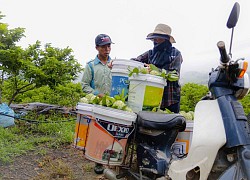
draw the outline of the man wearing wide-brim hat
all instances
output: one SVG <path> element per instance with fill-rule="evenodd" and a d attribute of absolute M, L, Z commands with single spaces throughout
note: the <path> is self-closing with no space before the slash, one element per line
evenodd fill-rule
<path fill-rule="evenodd" d="M 164 69 L 168 72 L 176 72 L 179 77 L 180 75 L 181 64 L 183 61 L 182 56 L 179 50 L 171 45 L 176 42 L 174 38 L 171 34 L 172 30 L 171 27 L 165 24 L 158 24 L 155 28 L 153 32 L 148 34 L 146 38 L 148 40 L 152 40 L 154 44 L 153 49 L 147 51 L 141 55 L 136 58 L 131 59 L 142 62 L 147 66 L 149 64 L 153 64 L 160 69 Z M 161 106 L 161 110 L 165 110 L 166 108 L 175 113 L 178 113 L 180 109 L 180 88 L 179 80 L 173 81 L 167 80 L 167 86 L 165 86 Z"/>

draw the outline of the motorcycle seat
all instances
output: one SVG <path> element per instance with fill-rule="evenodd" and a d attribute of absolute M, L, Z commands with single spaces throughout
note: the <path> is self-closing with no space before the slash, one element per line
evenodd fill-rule
<path fill-rule="evenodd" d="M 185 130 L 186 126 L 186 120 L 182 115 L 178 114 L 168 114 L 155 112 L 145 111 L 139 111 L 138 113 L 136 122 L 139 127 L 143 127 L 149 129 L 165 130 L 178 129 L 179 132 L 181 132 Z"/>

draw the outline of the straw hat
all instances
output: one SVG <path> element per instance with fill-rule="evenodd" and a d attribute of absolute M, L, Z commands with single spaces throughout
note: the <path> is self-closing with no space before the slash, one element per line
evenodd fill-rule
<path fill-rule="evenodd" d="M 170 41 L 171 43 L 175 43 L 176 42 L 172 35 L 171 34 L 172 30 L 171 27 L 165 24 L 158 24 L 155 28 L 154 32 L 153 32 L 149 34 L 148 34 L 146 39 L 150 39 L 159 38 L 169 39 L 170 36 Z"/>

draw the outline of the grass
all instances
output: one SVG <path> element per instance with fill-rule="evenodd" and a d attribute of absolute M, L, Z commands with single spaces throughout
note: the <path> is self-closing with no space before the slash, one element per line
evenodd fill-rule
<path fill-rule="evenodd" d="M 12 157 L 22 154 L 23 154 L 28 151 L 33 149 L 33 147 L 32 142 L 25 138 L 24 136 L 20 135 L 14 133 L 15 130 L 11 129 L 6 129 L 0 128 L 0 162 L 5 163 L 11 162 Z"/>
<path fill-rule="evenodd" d="M 93 166 L 90 164 L 86 164 L 83 168 L 85 172 L 91 172 L 93 170 Z"/>
<path fill-rule="evenodd" d="M 25 154 L 30 150 L 34 150 L 36 146 L 41 145 L 45 145 L 51 148 L 56 148 L 66 144 L 71 144 L 73 140 L 74 133 L 75 121 L 76 117 L 74 116 L 68 117 L 66 118 L 59 114 L 54 113 L 45 116 L 49 123 L 42 123 L 32 124 L 20 121 L 16 121 L 16 126 L 8 128 L 4 128 L 0 127 L 0 164 L 12 162 L 13 157 Z M 39 121 L 44 122 L 45 115 L 40 115 L 37 119 L 39 123 Z M 72 121 L 66 122 L 60 122 L 70 118 Z M 27 119 L 33 117 L 28 114 Z M 40 154 L 46 153 L 41 150 Z"/>
<path fill-rule="evenodd" d="M 66 179 L 71 180 L 75 179 L 71 167 L 70 167 L 62 161 L 60 160 L 52 161 L 49 160 L 42 162 L 41 166 L 42 166 L 46 173 L 41 173 L 33 179 L 35 180 L 39 180 L 56 179 Z"/>

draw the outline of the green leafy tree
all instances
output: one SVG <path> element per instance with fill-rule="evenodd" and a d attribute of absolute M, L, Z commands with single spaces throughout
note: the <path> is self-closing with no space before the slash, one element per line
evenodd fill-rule
<path fill-rule="evenodd" d="M 82 69 L 81 65 L 77 61 L 72 54 L 72 49 L 68 48 L 61 49 L 53 47 L 49 44 L 45 44 L 44 48 L 41 48 L 41 43 L 38 41 L 34 44 L 23 50 L 21 47 L 16 46 L 16 44 L 24 35 L 24 28 L 8 29 L 8 24 L 0 23 L 0 58 L 1 81 L 1 87 L 0 89 L 2 93 L 3 88 L 11 89 L 6 99 L 8 100 L 8 104 L 11 104 L 15 99 L 18 94 L 21 94 L 34 89 L 47 85 L 52 89 L 53 89 L 59 85 L 64 85 L 76 79 L 77 75 Z M 8 80 L 8 86 L 4 87 L 4 80 Z M 4 16 L 0 16 L 1 19 Z"/>
<path fill-rule="evenodd" d="M 15 99 L 14 103 L 18 104 L 23 103 L 27 103 L 38 102 L 52 104 L 56 104 L 55 95 L 56 95 L 55 91 L 50 88 L 50 87 L 46 85 L 39 88 L 36 88 L 34 89 L 21 94 L 18 94 Z"/>
<path fill-rule="evenodd" d="M 62 106 L 74 106 L 79 102 L 80 98 L 84 96 L 85 94 L 83 93 L 81 84 L 79 83 L 73 84 L 75 83 L 69 83 L 65 85 L 59 85 L 55 88 L 55 92 L 57 96 L 56 103 Z"/>
<path fill-rule="evenodd" d="M 0 83 L 0 104 L 2 100 L 2 94 L 4 79 L 5 79 L 11 75 L 9 74 L 13 74 L 17 75 L 19 70 L 15 67 L 20 67 L 21 63 L 17 62 L 17 59 L 19 59 L 21 54 L 23 50 L 19 47 L 15 45 L 21 38 L 25 36 L 24 33 L 24 28 L 20 28 L 8 29 L 8 24 L 0 22 L 0 76 L 1 74 Z M 2 20 L 4 16 L 0 11 L 0 20 Z"/>
<path fill-rule="evenodd" d="M 203 85 L 201 85 L 193 83 L 187 83 L 182 86 L 181 93 L 181 97 L 180 110 L 182 111 L 186 111 L 186 112 L 190 111 L 194 111 L 194 109 L 196 105 L 201 99 L 203 97 L 208 93 L 208 89 L 207 86 Z"/>
<path fill-rule="evenodd" d="M 36 88 L 33 90 L 28 91 L 22 94 L 17 95 L 16 100 L 15 98 L 15 103 L 24 103 L 39 102 L 51 104 L 56 104 L 61 106 L 65 106 L 69 107 L 70 106 L 74 106 L 79 102 L 80 98 L 84 96 L 81 85 L 80 83 L 75 83 L 71 82 L 64 85 L 60 85 L 60 84 L 52 89 L 47 85 L 39 88 Z"/>
<path fill-rule="evenodd" d="M 37 85 L 48 85 L 52 88 L 60 84 L 64 84 L 76 79 L 77 75 L 82 69 L 80 65 L 71 53 L 74 52 L 69 48 L 61 49 L 53 47 L 49 44 L 45 45 L 44 49 L 41 49 L 41 45 L 39 41 L 37 41 L 36 44 L 30 46 L 26 49 L 24 57 L 25 61 L 23 61 L 24 68 L 25 74 L 25 78 L 30 79 Z"/>

